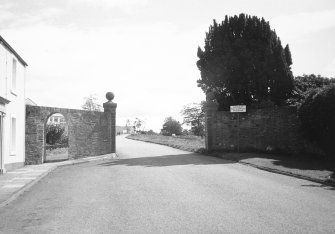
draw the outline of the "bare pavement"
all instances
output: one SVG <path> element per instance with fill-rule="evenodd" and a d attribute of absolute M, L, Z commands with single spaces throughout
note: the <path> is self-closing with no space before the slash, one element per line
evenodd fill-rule
<path fill-rule="evenodd" d="M 6 233 L 335 233 L 335 190 L 309 181 L 283 175 L 272 173 L 218 158 L 195 154 L 159 145 L 125 139 L 117 136 L 117 147 L 118 159 L 104 158 L 82 164 L 63 166 L 54 170 L 14 201 L 0 209 L 0 233 Z"/>

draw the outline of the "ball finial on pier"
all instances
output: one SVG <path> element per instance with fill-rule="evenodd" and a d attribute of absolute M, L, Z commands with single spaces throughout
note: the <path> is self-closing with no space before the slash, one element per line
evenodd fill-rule
<path fill-rule="evenodd" d="M 106 95 L 107 100 L 110 102 L 114 99 L 114 95 L 113 92 L 107 92 Z"/>

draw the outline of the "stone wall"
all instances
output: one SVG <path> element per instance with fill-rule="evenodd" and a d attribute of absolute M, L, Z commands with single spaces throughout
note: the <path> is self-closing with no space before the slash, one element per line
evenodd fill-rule
<path fill-rule="evenodd" d="M 245 113 L 231 113 L 228 111 L 217 111 L 217 106 L 213 104 L 207 105 L 206 116 L 206 149 L 209 151 L 221 150 L 226 151 L 237 151 L 239 145 L 240 152 L 249 152 L 253 151 L 260 152 L 278 152 L 292 155 L 301 154 L 326 155 L 321 150 L 303 137 L 302 129 L 295 107 L 278 107 L 262 109 L 250 109 Z"/>
<path fill-rule="evenodd" d="M 81 157 L 93 156 L 111 153 L 115 153 L 115 114 L 116 104 L 112 103 L 114 107 L 104 112 L 89 111 L 38 106 L 33 106 L 27 105 L 26 108 L 26 157 L 25 164 L 39 164 L 45 162 L 45 130 L 47 120 L 52 114 L 59 113 L 64 116 L 68 126 L 69 148 L 69 159 L 83 158 Z"/>

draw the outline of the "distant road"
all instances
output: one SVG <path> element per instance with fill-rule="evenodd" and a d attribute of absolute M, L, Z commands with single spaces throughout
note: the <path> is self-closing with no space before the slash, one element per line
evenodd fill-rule
<path fill-rule="evenodd" d="M 0 233 L 7 233 L 202 233 L 335 233 L 335 190 L 330 190 L 315 183 L 282 175 L 274 174 L 217 158 L 199 155 L 159 145 L 125 139 L 122 135 L 117 140 L 117 152 L 120 158 L 115 160 L 96 161 L 80 165 L 63 167 L 55 171 L 14 202 L 0 210 Z"/>

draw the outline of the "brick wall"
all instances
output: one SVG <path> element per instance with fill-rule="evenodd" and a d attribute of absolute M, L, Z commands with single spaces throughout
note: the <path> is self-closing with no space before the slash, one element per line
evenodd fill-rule
<path fill-rule="evenodd" d="M 45 156 L 45 126 L 48 118 L 55 113 L 59 113 L 64 116 L 68 125 L 69 149 L 68 153 L 70 159 L 92 156 L 111 153 L 115 153 L 115 113 L 116 103 L 111 111 L 100 112 L 79 110 L 37 106 L 26 105 L 26 157 L 25 164 L 39 164 L 44 162 Z"/>
<path fill-rule="evenodd" d="M 295 107 L 278 107 L 262 109 L 250 109 L 245 113 L 239 113 L 239 122 L 238 119 L 238 114 L 227 111 L 217 111 L 217 106 L 212 104 L 207 105 L 206 116 L 206 147 L 208 151 L 218 150 L 229 151 L 237 151 L 238 141 L 240 151 L 243 152 L 257 151 L 262 152 L 279 152 L 287 154 L 303 154 L 326 155 L 321 150 L 303 137 L 300 121 L 297 115 Z"/>

